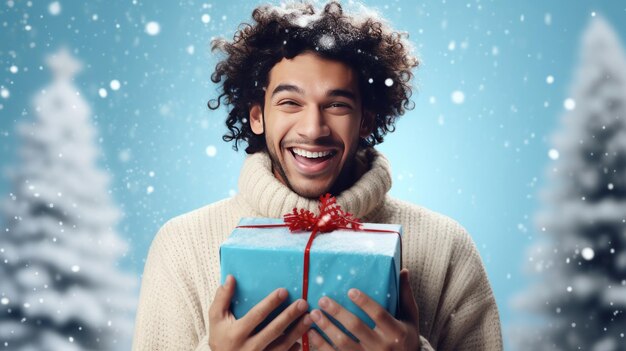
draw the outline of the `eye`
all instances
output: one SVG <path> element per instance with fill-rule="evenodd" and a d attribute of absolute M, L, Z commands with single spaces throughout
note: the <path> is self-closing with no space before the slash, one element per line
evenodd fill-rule
<path fill-rule="evenodd" d="M 286 105 L 297 106 L 299 105 L 295 102 L 290 100 L 286 100 L 278 104 L 281 105 Z"/>
<path fill-rule="evenodd" d="M 351 109 L 351 106 L 343 103 L 331 103 L 331 104 L 327 106 L 330 108 L 347 108 Z"/>

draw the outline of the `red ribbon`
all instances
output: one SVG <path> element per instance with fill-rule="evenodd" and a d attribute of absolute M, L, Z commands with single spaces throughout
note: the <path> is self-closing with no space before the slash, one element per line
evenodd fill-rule
<path fill-rule="evenodd" d="M 399 232 L 391 230 L 379 229 L 363 229 L 360 219 L 354 217 L 351 213 L 343 211 L 340 206 L 336 203 L 336 199 L 328 193 L 320 197 L 319 215 L 315 215 L 311 211 L 303 209 L 298 210 L 294 208 L 291 213 L 284 214 L 284 224 L 246 225 L 237 226 L 236 228 L 265 228 L 288 227 L 291 232 L 302 231 L 311 231 L 304 253 L 304 257 L 302 298 L 307 302 L 308 295 L 310 255 L 310 249 L 315 238 L 318 233 L 330 232 L 339 229 L 385 233 L 397 233 L 400 239 L 400 256 L 402 261 L 402 249 L 401 236 Z M 309 351 L 308 333 L 302 335 L 303 351 Z"/>

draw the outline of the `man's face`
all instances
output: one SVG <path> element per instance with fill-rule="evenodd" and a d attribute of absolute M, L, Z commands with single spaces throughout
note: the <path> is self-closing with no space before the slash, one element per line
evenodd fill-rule
<path fill-rule="evenodd" d="M 271 69 L 265 95 L 265 109 L 263 114 L 260 105 L 254 105 L 250 110 L 250 124 L 255 135 L 264 133 L 275 176 L 294 191 L 302 196 L 315 198 L 329 191 L 337 181 L 346 181 L 360 138 L 370 134 L 369 123 L 361 123 L 363 117 L 357 75 L 351 67 L 341 62 L 323 58 L 312 52 L 304 52 L 291 59 L 283 59 Z"/>

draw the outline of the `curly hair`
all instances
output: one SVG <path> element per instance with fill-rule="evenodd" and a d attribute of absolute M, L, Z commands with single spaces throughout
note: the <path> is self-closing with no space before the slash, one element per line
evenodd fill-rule
<path fill-rule="evenodd" d="M 249 110 L 254 103 L 264 106 L 265 91 L 272 67 L 284 58 L 290 59 L 307 50 L 314 51 L 322 57 L 342 62 L 353 68 L 358 74 L 358 84 L 362 99 L 363 109 L 371 112 L 374 116 L 374 126 L 370 135 L 360 140 L 360 145 L 366 147 L 381 143 L 386 133 L 394 131 L 396 118 L 404 114 L 405 109 L 413 109 L 410 80 L 414 77 L 411 70 L 419 64 L 406 32 L 393 31 L 382 18 L 362 5 L 362 13 L 353 15 L 345 14 L 340 3 L 331 0 L 321 11 L 308 2 L 282 4 L 281 6 L 263 5 L 256 8 L 252 14 L 255 25 L 241 23 L 231 42 L 221 37 L 211 41 L 212 52 L 218 51 L 227 55 L 224 60 L 218 62 L 210 79 L 215 83 L 222 82 L 220 96 L 207 102 L 210 110 L 219 109 L 220 101 L 231 107 L 226 122 L 229 132 L 222 137 L 225 142 L 234 141 L 233 149 L 238 151 L 238 142 L 245 141 L 248 145 L 245 151 L 250 154 L 266 149 L 264 135 L 255 135 L 248 122 Z"/>

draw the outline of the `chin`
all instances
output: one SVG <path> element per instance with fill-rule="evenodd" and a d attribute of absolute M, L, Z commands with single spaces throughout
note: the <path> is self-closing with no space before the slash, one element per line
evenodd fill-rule
<path fill-rule="evenodd" d="M 290 182 L 291 186 L 292 184 L 291 189 L 299 195 L 307 198 L 314 199 L 319 199 L 319 197 L 325 194 L 331 190 L 331 186 L 323 187 L 325 186 L 308 185 L 298 186 L 294 186 L 294 183 Z"/>

